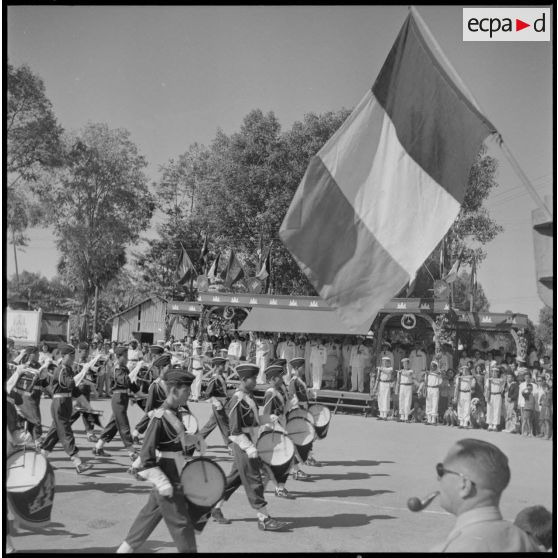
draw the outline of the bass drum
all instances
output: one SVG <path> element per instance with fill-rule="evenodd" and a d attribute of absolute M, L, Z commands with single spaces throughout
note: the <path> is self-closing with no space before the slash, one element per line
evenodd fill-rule
<path fill-rule="evenodd" d="M 317 437 L 321 439 L 326 437 L 331 419 L 331 413 L 328 407 L 320 404 L 314 404 L 309 406 L 308 411 L 313 415 L 314 421 L 314 425 L 316 432 Z"/>
<path fill-rule="evenodd" d="M 256 442 L 256 449 L 261 460 L 271 471 L 277 482 L 282 482 L 289 470 L 295 454 L 295 448 L 294 444 L 290 438 L 282 432 L 267 430 L 261 433 Z"/>
<path fill-rule="evenodd" d="M 50 522 L 55 490 L 55 480 L 54 471 L 45 457 L 35 452 L 18 451 L 7 457 L 7 474 L 6 483 L 7 499 L 9 507 L 18 522 L 24 527 L 31 528 L 44 527 Z"/>
<path fill-rule="evenodd" d="M 202 531 L 210 516 L 211 509 L 223 498 L 225 492 L 226 480 L 225 474 L 220 466 L 209 458 L 203 457 L 197 457 L 186 463 L 181 473 L 181 482 L 184 494 L 187 501 L 190 514 L 194 527 L 198 532 Z"/>
<path fill-rule="evenodd" d="M 298 456 L 301 462 L 305 462 L 308 458 L 310 452 L 312 448 L 312 444 L 316 437 L 315 427 L 307 419 L 294 417 L 287 422 L 286 429 L 290 438 L 294 442 Z"/>

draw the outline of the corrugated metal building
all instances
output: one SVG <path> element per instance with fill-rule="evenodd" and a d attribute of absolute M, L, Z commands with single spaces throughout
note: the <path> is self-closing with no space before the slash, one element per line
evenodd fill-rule
<path fill-rule="evenodd" d="M 141 301 L 116 315 L 112 316 L 112 340 L 119 342 L 127 342 L 134 338 L 141 342 L 154 343 L 165 338 L 165 327 L 167 312 L 167 300 L 161 297 L 155 295 Z M 171 330 L 171 334 L 176 339 L 182 339 L 188 333 L 185 327 L 177 320 L 175 320 Z M 168 317 L 172 320 L 172 315 Z"/>

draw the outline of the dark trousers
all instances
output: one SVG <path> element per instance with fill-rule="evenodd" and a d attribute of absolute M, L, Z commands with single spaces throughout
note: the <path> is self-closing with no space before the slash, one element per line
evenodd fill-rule
<path fill-rule="evenodd" d="M 533 420 L 534 410 L 522 408 L 522 418 L 521 431 L 522 435 L 533 435 Z"/>
<path fill-rule="evenodd" d="M 138 549 L 149 537 L 163 518 L 179 552 L 192 553 L 197 552 L 194 529 L 189 515 L 187 503 L 184 496 L 181 485 L 173 483 L 173 497 L 165 497 L 160 495 L 156 488 L 152 489 L 146 504 L 140 511 L 131 527 L 125 540 L 134 550 Z"/>
<path fill-rule="evenodd" d="M 75 444 L 75 438 L 71 427 L 72 405 L 72 400 L 70 396 L 63 398 L 52 398 L 51 413 L 53 422 L 42 445 L 42 449 L 48 451 L 52 451 L 57 442 L 61 441 L 65 452 L 71 457 L 79 452 Z"/>
<path fill-rule="evenodd" d="M 90 386 L 86 385 L 79 388 L 79 395 L 76 400 L 77 406 L 87 409 L 91 408 L 90 402 L 91 390 Z M 94 416 L 89 413 L 80 413 L 82 417 L 83 422 L 86 433 L 93 432 L 95 424 Z"/>
<path fill-rule="evenodd" d="M 32 392 L 23 396 L 23 402 L 19 410 L 21 414 L 27 421 L 27 430 L 32 436 L 34 442 L 42 435 L 42 429 L 40 407 L 40 402 L 41 392 L 38 390 L 33 390 Z"/>
<path fill-rule="evenodd" d="M 232 444 L 233 454 L 233 466 L 229 474 L 226 479 L 225 495 L 224 500 L 228 500 L 237 489 L 242 485 L 244 488 L 250 504 L 254 509 L 258 510 L 266 506 L 267 503 L 264 498 L 264 484 L 262 478 L 259 460 L 250 460 L 245 452 L 235 443 Z"/>
<path fill-rule="evenodd" d="M 204 439 L 217 427 L 218 427 L 222 436 L 225 445 L 228 447 L 231 443 L 228 437 L 229 433 L 228 417 L 226 411 L 223 409 L 216 410 L 212 405 L 212 414 L 206 424 L 204 425 L 199 433 Z"/>
<path fill-rule="evenodd" d="M 108 423 L 103 430 L 100 436 L 100 439 L 106 442 L 110 442 L 118 432 L 126 448 L 132 448 L 133 444 L 127 412 L 129 397 L 126 393 L 113 393 L 111 401 L 112 415 Z"/>
<path fill-rule="evenodd" d="M 143 434 L 146 430 L 150 420 L 150 418 L 147 413 L 140 419 L 140 420 L 135 427 L 135 431 L 136 430 L 141 434 Z"/>
<path fill-rule="evenodd" d="M 449 399 L 447 395 L 445 396 L 440 395 L 439 399 L 438 408 L 438 413 L 440 420 L 443 420 L 443 417 L 448 407 Z"/>

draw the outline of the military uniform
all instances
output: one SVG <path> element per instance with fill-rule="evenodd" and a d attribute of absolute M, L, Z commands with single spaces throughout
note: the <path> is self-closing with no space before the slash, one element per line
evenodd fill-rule
<path fill-rule="evenodd" d="M 505 385 L 505 380 L 501 378 L 489 378 L 487 381 L 487 387 L 485 396 L 487 403 L 487 416 L 488 430 L 497 430 L 498 427 L 501 421 L 502 407 L 503 394 Z"/>
<path fill-rule="evenodd" d="M 73 389 L 73 396 L 80 407 L 87 409 L 91 407 L 90 403 L 91 399 L 91 386 L 87 381 L 82 381 Z M 76 411 L 74 411 L 72 418 L 72 425 L 81 415 L 86 434 L 88 440 L 93 442 L 98 441 L 94 433 L 95 422 L 95 418 L 91 413 Z M 80 372 L 82 366 L 86 364 L 87 358 L 88 344 L 84 342 L 79 344 L 80 356 L 80 362 L 74 364 L 74 375 Z"/>
<path fill-rule="evenodd" d="M 412 401 L 412 397 L 414 382 L 414 372 L 410 369 L 400 369 L 398 374 L 395 391 L 399 397 L 399 408 L 400 420 L 405 421 L 409 420 L 409 415 L 411 411 Z M 400 363 L 409 362 L 408 358 L 402 358 Z"/>
<path fill-rule="evenodd" d="M 427 424 L 436 424 L 438 420 L 438 409 L 440 394 L 440 385 L 442 384 L 443 378 L 437 369 L 433 370 L 432 369 L 425 374 L 426 393 L 426 405 L 425 410 L 427 417 Z M 437 363 L 433 361 L 431 361 L 431 368 L 434 364 L 437 368 Z"/>
<path fill-rule="evenodd" d="M 364 374 L 366 366 L 369 364 L 370 355 L 368 347 L 363 344 L 363 339 L 362 337 L 358 344 L 352 346 L 350 358 L 351 378 L 351 392 L 364 392 Z"/>
<path fill-rule="evenodd" d="M 71 425 L 72 409 L 72 392 L 75 388 L 74 375 L 72 366 L 62 362 L 54 372 L 51 382 L 52 402 L 51 407 L 51 411 L 53 422 L 45 439 L 41 446 L 41 451 L 45 456 L 52 450 L 58 441 L 61 442 L 65 451 L 72 460 L 78 473 L 81 473 L 89 467 L 83 465 L 78 455 L 79 450 L 76 445 L 74 436 Z M 63 346 L 59 348 L 61 355 L 71 354 L 75 354 L 75 349 L 71 346 Z"/>
<path fill-rule="evenodd" d="M 200 434 L 204 439 L 218 426 L 226 446 L 230 446 L 228 417 L 225 408 L 228 401 L 227 385 L 225 377 L 220 373 L 215 373 L 209 381 L 205 391 L 205 397 L 211 401 L 212 407 L 212 414 L 208 421 L 201 429 Z M 226 362 L 224 358 L 216 356 L 213 360 L 213 364 L 217 366 Z"/>
<path fill-rule="evenodd" d="M 381 366 L 376 380 L 375 392 L 377 392 L 378 406 L 381 419 L 387 419 L 387 414 L 389 413 L 391 400 L 391 383 L 393 379 L 393 368 L 390 366 Z M 391 363 L 390 357 L 384 356 L 382 359 L 382 364 Z"/>
<path fill-rule="evenodd" d="M 456 380 L 455 397 L 454 397 L 457 402 L 457 413 L 460 424 L 458 425 L 461 427 L 465 427 L 470 425 L 471 404 L 471 393 L 475 384 L 475 377 L 469 374 L 469 369 L 464 367 L 463 372 L 468 375 L 457 376 Z"/>
<path fill-rule="evenodd" d="M 112 394 L 111 401 L 112 415 L 100 436 L 99 440 L 94 451 L 95 455 L 104 455 L 103 446 L 112 440 L 118 431 L 124 445 L 129 452 L 130 456 L 135 458 L 135 453 L 127 412 L 131 391 L 135 392 L 138 391 L 137 386 L 130 381 L 129 374 L 129 369 L 124 364 L 116 363 L 111 380 Z"/>
<path fill-rule="evenodd" d="M 180 410 L 171 408 L 166 401 L 161 407 L 153 412 L 138 459 L 134 463 L 134 468 L 138 470 L 138 474 L 154 484 L 146 504 L 140 511 L 131 527 L 119 552 L 129 552 L 139 548 L 149 537 L 163 518 L 179 552 L 192 553 L 197 552 L 195 537 L 195 528 L 202 529 L 207 518 L 195 526 L 180 480 L 180 473 L 185 462 L 183 453 L 184 431 Z M 187 382 L 191 384 L 193 376 L 187 372 Z M 157 452 L 160 452 L 160 457 L 157 461 Z"/>
<path fill-rule="evenodd" d="M 191 398 L 193 402 L 198 401 L 201 394 L 201 383 L 203 374 L 205 358 L 201 353 L 196 349 L 202 346 L 198 344 L 194 350 L 194 355 L 190 358 L 189 371 L 196 377 L 192 385 L 192 393 Z"/>

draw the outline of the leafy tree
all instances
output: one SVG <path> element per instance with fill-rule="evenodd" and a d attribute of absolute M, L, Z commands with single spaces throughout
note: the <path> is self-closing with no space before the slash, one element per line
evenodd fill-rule
<path fill-rule="evenodd" d="M 537 346 L 542 347 L 547 351 L 549 347 L 552 347 L 554 342 L 554 330 L 555 332 L 554 323 L 555 318 L 552 308 L 545 306 L 539 311 L 539 322 L 536 328 L 535 337 Z"/>
<path fill-rule="evenodd" d="M 7 288 L 7 296 L 8 304 L 15 303 L 25 303 L 29 309 L 41 309 L 47 312 L 67 312 L 72 310 L 75 305 L 75 301 L 71 289 L 57 276 L 50 280 L 40 274 L 26 271 L 22 271 L 18 282 L 15 275 L 8 279 L 6 284 Z"/>
<path fill-rule="evenodd" d="M 15 67 L 8 63 L 7 111 L 6 116 L 7 148 L 6 164 L 7 176 L 7 218 L 8 242 L 13 245 L 16 270 L 16 280 L 18 275 L 16 250 L 26 246 L 28 240 L 25 231 L 39 222 L 42 216 L 41 206 L 35 203 L 32 196 L 32 189 L 35 182 L 44 176 L 46 171 L 63 165 L 64 159 L 61 138 L 63 130 L 57 122 L 51 103 L 46 96 L 45 87 L 41 78 L 33 73 L 27 65 Z"/>
<path fill-rule="evenodd" d="M 110 130 L 106 124 L 88 124 L 77 137 L 68 139 L 68 166 L 61 172 L 55 186 L 44 185 L 36 191 L 50 209 L 49 213 L 57 240 L 57 246 L 61 253 L 58 270 L 68 284 L 75 289 L 86 315 L 90 300 L 97 286 L 100 290 L 113 279 L 126 262 L 125 248 L 139 239 L 140 233 L 148 227 L 155 206 L 153 197 L 148 188 L 148 181 L 142 169 L 146 166 L 146 161 L 130 138 L 129 132 L 122 129 Z"/>
<path fill-rule="evenodd" d="M 470 291 L 470 273 L 463 270 L 453 284 L 453 307 L 466 311 L 469 311 L 470 305 L 470 299 L 469 295 Z M 490 309 L 490 304 L 481 285 L 477 282 L 476 290 L 473 308 L 473 312 L 488 312 Z"/>

